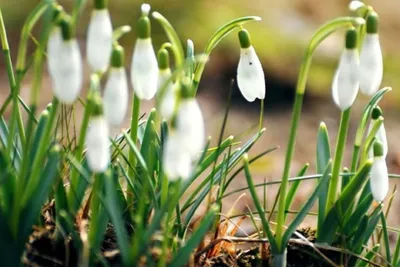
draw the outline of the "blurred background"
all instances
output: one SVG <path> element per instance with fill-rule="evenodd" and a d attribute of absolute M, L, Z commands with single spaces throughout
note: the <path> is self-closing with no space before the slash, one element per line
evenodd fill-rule
<path fill-rule="evenodd" d="M 264 123 L 266 132 L 250 153 L 254 155 L 272 147 L 279 146 L 280 148 L 255 163 L 251 169 L 257 182 L 279 180 L 282 174 L 283 160 L 290 126 L 291 108 L 298 73 L 305 48 L 312 35 L 322 23 L 335 17 L 349 15 L 348 0 L 338 0 L 329 2 L 317 0 L 281 0 L 277 1 L 245 0 L 151 0 L 152 10 L 157 10 L 170 20 L 185 44 L 187 39 L 193 39 L 196 53 L 201 52 L 210 36 L 221 26 L 228 21 L 241 16 L 254 15 L 262 17 L 262 22 L 253 22 L 245 26 L 252 35 L 253 44 L 264 66 L 267 87 Z M 331 100 L 330 86 L 336 64 L 344 44 L 343 31 L 328 38 L 316 52 L 309 75 L 303 112 L 298 135 L 294 161 L 291 169 L 294 176 L 306 162 L 310 163 L 310 174 L 315 171 L 316 135 L 321 120 L 326 123 L 330 134 L 331 144 L 334 149 L 340 113 Z M 384 111 L 385 123 L 389 144 L 389 152 L 387 160 L 390 173 L 400 173 L 400 142 L 398 136 L 400 132 L 400 52 L 399 48 L 400 34 L 400 1 L 396 0 L 375 1 L 365 1 L 373 7 L 380 16 L 380 32 L 385 68 L 382 86 L 391 86 L 394 90 L 387 95 L 380 104 Z M 207 134 L 213 137 L 213 143 L 217 142 L 231 81 L 236 75 L 236 70 L 239 57 L 239 43 L 234 32 L 214 49 L 200 85 L 199 99 L 207 125 Z M 247 103 L 234 86 L 232 105 L 225 133 L 244 141 L 257 130 L 260 102 Z M 21 28 L 26 16 L 40 0 L 0 0 L 0 6 L 2 10 L 10 40 L 12 53 L 15 58 Z M 140 15 L 140 6 L 142 2 L 137 0 L 110 0 L 109 7 L 114 27 L 126 24 L 133 26 Z M 366 97 L 359 95 L 353 108 L 347 149 L 344 164 L 349 166 L 354 136 L 363 108 L 368 101 Z M 85 55 L 85 35 L 92 5 L 88 0 L 87 7 L 82 15 L 77 31 L 83 55 Z M 135 37 L 134 31 L 120 39 L 122 44 L 126 48 L 127 66 L 129 66 Z M 152 25 L 155 50 L 167 39 L 160 27 L 154 20 Z M 0 104 L 8 93 L 7 79 L 2 60 L 0 66 Z M 315 181 L 303 183 L 295 203 L 303 203 L 315 185 Z M 389 221 L 390 226 L 400 226 L 400 217 L 396 214 L 399 210 L 400 199 L 397 197 Z M 51 100 L 52 94 L 49 88 L 49 79 L 45 77 L 41 100 L 43 107 Z M 246 186 L 244 177 L 238 177 L 231 189 Z M 268 190 L 268 198 L 271 204 L 278 188 L 270 186 Z M 25 97 L 29 96 L 29 72 L 22 92 Z M 74 1 L 59 1 L 70 12 Z M 149 102 L 142 105 L 142 112 L 147 112 L 155 103 Z M 246 209 L 246 204 L 252 205 L 249 201 L 242 201 L 237 210 Z M 237 195 L 227 200 L 226 209 L 236 199 Z M 396 182 L 392 181 L 392 191 Z"/>

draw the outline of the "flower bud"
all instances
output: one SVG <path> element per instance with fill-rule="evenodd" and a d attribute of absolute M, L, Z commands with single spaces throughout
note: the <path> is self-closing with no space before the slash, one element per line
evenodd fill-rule
<path fill-rule="evenodd" d="M 380 45 L 379 41 L 378 28 L 378 16 L 375 12 L 371 12 L 367 18 L 366 34 L 361 48 L 360 61 L 360 89 L 363 94 L 370 96 L 377 92 L 381 84 L 383 75 L 383 65 L 382 54 Z"/>
<path fill-rule="evenodd" d="M 239 39 L 241 48 L 240 51 L 240 58 L 237 71 L 237 80 L 238 86 L 242 94 L 247 101 L 252 102 L 257 98 L 261 99 L 265 99 L 265 79 L 264 74 L 261 63 L 251 43 L 250 37 L 249 33 L 245 30 L 241 30 L 239 33 Z"/>
<path fill-rule="evenodd" d="M 357 95 L 359 86 L 359 61 L 357 49 L 357 33 L 355 29 L 351 29 L 347 31 L 345 44 L 346 48 L 343 52 L 339 61 L 339 65 L 335 73 L 332 85 L 332 93 L 333 99 L 336 105 L 343 111 L 351 107 Z"/>
<path fill-rule="evenodd" d="M 107 121 L 110 125 L 115 127 L 119 126 L 123 123 L 128 107 L 128 83 L 126 73 L 124 66 L 124 49 L 118 45 L 114 47 L 111 58 L 111 66 L 108 78 L 105 86 L 104 95 L 104 114 Z"/>
<path fill-rule="evenodd" d="M 144 100 L 149 100 L 153 98 L 157 91 L 158 81 L 157 83 L 158 73 L 158 65 L 156 56 L 152 45 L 152 41 L 150 35 L 150 22 L 148 15 L 151 7 L 147 4 L 142 4 L 142 16 L 139 20 L 137 25 L 138 27 L 138 37 L 134 48 L 131 67 L 131 80 L 134 92 L 139 99 Z"/>
<path fill-rule="evenodd" d="M 88 165 L 91 170 L 96 173 L 100 173 L 106 171 L 110 162 L 110 142 L 108 138 L 109 132 L 107 123 L 103 115 L 103 109 L 101 100 L 99 95 L 94 99 L 94 103 L 93 111 L 86 137 L 86 157 Z"/>
<path fill-rule="evenodd" d="M 175 85 L 172 81 L 168 82 L 171 76 L 171 71 L 169 65 L 169 54 L 167 50 L 162 47 L 158 52 L 157 56 L 158 60 L 159 71 L 158 78 L 158 90 L 160 94 L 159 102 L 159 108 L 160 114 L 163 119 L 167 120 L 171 119 L 174 112 L 176 100 L 176 89 L 178 86 L 178 84 Z M 162 93 L 161 91 L 165 86 L 165 89 Z"/>
<path fill-rule="evenodd" d="M 374 159 L 371 171 L 370 183 L 370 187 L 372 194 L 374 198 L 377 202 L 382 202 L 388 193 L 389 187 L 388 171 L 385 159 L 383 155 L 383 147 L 381 142 L 377 141 L 374 144 Z"/>
<path fill-rule="evenodd" d="M 81 90 L 83 78 L 82 75 L 82 60 L 78 44 L 73 32 L 69 18 L 64 16 L 60 22 L 59 27 L 56 27 L 52 32 L 49 39 L 48 48 L 48 60 L 49 72 L 52 79 L 53 87 L 53 91 L 55 95 L 59 100 L 61 102 L 65 104 L 71 104 L 77 99 Z"/>
<path fill-rule="evenodd" d="M 112 36 L 113 32 L 112 24 L 107 6 L 104 0 L 95 0 L 95 8 L 92 12 L 89 24 L 87 38 L 87 58 L 92 71 L 95 72 L 104 72 L 107 68 L 109 64 L 109 55 L 111 54 L 113 38 Z"/>
<path fill-rule="evenodd" d="M 388 151 L 388 144 L 384 124 L 383 121 L 377 132 L 375 136 L 376 140 L 380 142 L 382 146 L 383 152 L 382 157 L 386 158 Z M 371 132 L 374 125 L 379 118 L 382 118 L 382 110 L 378 107 L 376 107 L 372 110 L 371 115 L 371 120 L 368 131 L 368 135 Z M 369 153 L 369 158 L 373 158 L 373 150 L 372 147 Z"/>
<path fill-rule="evenodd" d="M 175 132 L 170 132 L 166 139 L 165 145 L 163 153 L 163 170 L 167 177 L 171 180 L 175 180 L 179 178 L 186 179 L 188 178 L 192 170 L 192 166 L 191 157 L 187 151 L 187 147 L 185 147 L 180 135 Z"/>

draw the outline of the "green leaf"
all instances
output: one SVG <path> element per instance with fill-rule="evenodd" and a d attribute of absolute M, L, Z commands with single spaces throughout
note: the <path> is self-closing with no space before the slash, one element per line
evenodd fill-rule
<path fill-rule="evenodd" d="M 380 246 L 380 244 L 376 244 L 364 257 L 366 259 L 370 261 L 372 261 L 378 253 Z M 368 266 L 368 262 L 364 261 L 360 259 L 359 259 L 357 264 L 356 267 L 366 267 Z"/>
<path fill-rule="evenodd" d="M 349 209 L 354 201 L 355 201 L 358 194 L 364 185 L 369 176 L 369 173 L 372 166 L 372 161 L 368 160 L 361 169 L 350 182 L 342 192 L 339 197 L 332 209 L 328 213 L 322 226 L 319 237 L 318 235 L 316 240 L 320 243 L 325 243 L 330 244 L 334 241 L 335 234 L 339 226 L 343 224 L 343 216 Z"/>
<path fill-rule="evenodd" d="M 265 212 L 258 197 L 250 171 L 249 167 L 249 163 L 247 154 L 243 154 L 243 158 L 245 170 L 245 174 L 246 178 L 252 198 L 257 210 L 261 220 L 263 228 L 264 234 L 265 232 L 267 236 L 270 244 L 272 253 L 275 254 L 279 253 L 279 250 L 275 239 L 268 222 L 265 216 Z"/>
<path fill-rule="evenodd" d="M 172 46 L 172 50 L 174 54 L 175 60 L 176 65 L 179 66 L 183 64 L 184 60 L 184 52 L 183 47 L 178 35 L 173 27 L 170 23 L 164 16 L 157 12 L 153 12 L 152 15 L 154 19 L 158 21 L 164 30 Z"/>
<path fill-rule="evenodd" d="M 32 231 L 32 226 L 38 218 L 43 204 L 48 197 L 49 193 L 54 182 L 57 176 L 59 163 L 60 159 L 60 153 L 61 149 L 59 146 L 55 146 L 50 150 L 47 162 L 42 171 L 40 177 L 40 183 L 36 185 L 36 187 L 32 189 L 33 194 L 31 196 L 27 201 L 25 206 L 21 207 L 19 224 L 18 231 L 18 242 L 24 245 L 29 235 Z"/>
<path fill-rule="evenodd" d="M 302 180 L 297 180 L 293 182 L 290 188 L 286 197 L 286 201 L 285 210 L 289 210 L 292 203 L 295 197 L 297 191 L 299 187 Z M 307 163 L 299 172 L 297 176 L 300 177 L 304 175 L 307 170 L 309 166 L 309 163 Z M 286 216 L 288 214 L 285 214 L 285 218 Z"/>
<path fill-rule="evenodd" d="M 345 214 L 345 218 L 349 217 L 346 221 L 344 225 L 344 233 L 348 236 L 353 235 L 351 234 L 355 231 L 359 224 L 361 219 L 362 219 L 363 215 L 367 213 L 373 201 L 373 199 L 372 194 L 370 194 L 354 209 L 356 210 L 349 209 L 347 213 L 347 217 Z"/>
<path fill-rule="evenodd" d="M 318 130 L 317 139 L 317 173 L 322 174 L 331 159 L 331 150 L 329 142 L 329 137 L 327 128 L 324 122 L 321 122 Z M 329 183 L 328 183 L 325 188 L 322 188 L 321 193 L 318 200 L 318 217 L 317 236 L 319 236 L 319 232 L 322 228 L 323 222 L 324 224 L 326 203 L 328 197 Z M 331 170 L 328 171 L 331 172 Z"/>
<path fill-rule="evenodd" d="M 124 266 L 132 265 L 131 256 L 129 242 L 129 236 L 126 230 L 125 222 L 123 218 L 122 208 L 120 204 L 117 200 L 118 198 L 116 190 L 117 188 L 118 180 L 114 177 L 110 175 L 105 177 L 105 185 L 106 193 L 103 199 L 103 203 L 106 209 L 113 224 L 115 233 L 116 233 L 117 241 L 121 254 L 122 262 Z"/>
<path fill-rule="evenodd" d="M 386 254 L 386 260 L 387 262 L 391 262 L 391 255 L 390 244 L 388 232 L 386 220 L 384 213 L 381 213 L 380 216 L 382 224 L 382 228 L 384 240 L 384 246 Z"/>
<path fill-rule="evenodd" d="M 300 211 L 295 218 L 288 227 L 284 234 L 282 239 L 282 243 L 280 247 L 285 248 L 286 248 L 287 245 L 292 235 L 297 229 L 297 228 L 307 215 L 310 210 L 312 207 L 315 201 L 320 195 L 323 189 L 327 186 L 329 179 L 330 175 L 330 171 L 332 162 L 330 161 L 329 161 L 327 166 L 321 179 L 318 185 L 314 191 Z"/>
<path fill-rule="evenodd" d="M 206 234 L 209 230 L 211 226 L 214 221 L 215 215 L 218 210 L 216 207 L 212 207 L 203 219 L 196 230 L 191 236 L 190 238 L 185 244 L 174 256 L 168 266 L 175 267 L 186 266 L 191 256 L 193 251 L 204 238 Z"/>

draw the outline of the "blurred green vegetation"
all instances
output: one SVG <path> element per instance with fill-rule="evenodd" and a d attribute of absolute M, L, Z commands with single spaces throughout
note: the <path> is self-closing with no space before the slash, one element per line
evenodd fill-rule
<path fill-rule="evenodd" d="M 163 14 L 175 27 L 183 42 L 189 38 L 194 41 L 196 52 L 200 52 L 213 32 L 229 20 L 242 16 L 257 15 L 262 17 L 263 21 L 246 26 L 252 34 L 253 43 L 263 62 L 268 74 L 280 79 L 284 79 L 287 83 L 295 85 L 304 50 L 313 32 L 325 21 L 337 16 L 348 15 L 347 6 L 347 1 L 339 1 L 331 6 L 327 5 L 316 5 L 314 0 L 282 0 L 265 4 L 261 1 L 251 0 L 246 1 L 232 0 L 153 0 L 148 2 L 152 5 L 152 10 L 156 10 Z M 342 39 L 339 34 L 335 40 L 329 40 L 328 48 L 324 49 L 316 54 L 308 80 L 309 92 L 318 96 L 330 96 L 330 86 L 334 70 L 342 45 Z M 389 36 L 393 27 L 397 27 L 397 22 L 397 18 L 381 17 L 383 32 L 383 38 L 384 63 L 385 71 L 382 86 L 392 86 L 394 90 L 390 98 L 386 98 L 383 105 L 390 106 L 398 106 L 400 99 L 400 93 L 396 90 L 400 83 L 400 52 L 393 48 L 400 37 Z M 134 26 L 139 15 L 142 1 L 134 0 L 110 0 L 109 7 L 115 27 L 127 24 L 133 26 L 133 32 L 122 39 L 122 44 L 126 47 L 132 47 L 135 39 Z M 0 0 L 0 4 L 11 38 L 17 39 L 24 20 L 31 9 L 37 4 L 40 0 Z M 237 37 L 233 34 L 221 43 L 222 49 L 217 49 L 217 53 L 224 54 L 222 58 L 232 58 L 228 64 L 236 64 L 239 54 Z M 92 1 L 88 0 L 85 11 L 82 15 L 77 31 L 80 38 L 84 38 L 89 17 Z M 161 28 L 154 21 L 153 26 L 154 41 L 157 47 L 166 40 Z M 67 11 L 72 11 L 73 0 L 62 0 L 58 2 L 63 5 Z M 391 7 L 375 2 L 377 12 L 387 13 L 384 8 Z M 127 49 L 127 56 L 130 57 L 131 49 Z"/>

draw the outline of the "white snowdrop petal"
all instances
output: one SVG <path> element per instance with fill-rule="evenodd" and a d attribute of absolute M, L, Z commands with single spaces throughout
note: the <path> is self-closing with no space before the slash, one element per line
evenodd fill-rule
<path fill-rule="evenodd" d="M 171 82 L 166 85 L 166 87 L 162 99 L 160 99 L 159 109 L 161 117 L 164 119 L 168 120 L 172 117 L 175 107 L 176 99 L 175 94 L 176 90 L 175 85 Z M 171 72 L 169 68 L 163 70 L 159 70 L 158 83 L 158 90 L 161 90 L 162 88 L 170 77 L 171 76 Z"/>
<path fill-rule="evenodd" d="M 248 48 L 241 48 L 241 53 L 237 71 L 237 78 L 238 86 L 242 94 L 247 101 L 252 102 L 257 98 L 261 99 L 265 99 L 265 79 L 264 74 L 261 63 L 253 47 L 251 46 Z"/>
<path fill-rule="evenodd" d="M 60 27 L 54 27 L 51 32 L 48 40 L 47 51 L 47 57 L 48 69 L 51 76 L 54 77 L 55 73 L 57 73 L 57 69 L 59 64 L 59 50 L 63 41 Z"/>
<path fill-rule="evenodd" d="M 362 46 L 360 57 L 360 89 L 363 94 L 370 96 L 377 92 L 381 84 L 383 75 L 383 65 L 382 54 L 380 45 L 379 40 L 379 34 L 366 34 Z"/>
<path fill-rule="evenodd" d="M 155 95 L 157 90 L 158 84 L 158 65 L 155 53 L 150 38 L 146 39 L 137 39 L 135 46 L 132 60 L 131 73 L 131 77 L 133 89 L 138 98 L 142 100 L 148 100 L 152 99 Z"/>
<path fill-rule="evenodd" d="M 107 168 L 110 162 L 110 143 L 108 137 L 109 133 L 107 123 L 103 116 L 99 116 L 91 118 L 89 127 L 86 138 L 86 158 L 90 169 L 94 172 L 104 172 Z"/>
<path fill-rule="evenodd" d="M 177 129 L 178 133 L 182 140 L 183 144 L 188 150 L 192 159 L 197 159 L 202 149 L 204 149 L 205 141 L 205 128 L 202 113 L 199 106 L 197 101 L 193 98 L 194 99 L 185 99 L 181 102 L 178 110 L 177 119 Z"/>
<path fill-rule="evenodd" d="M 109 13 L 107 9 L 101 10 L 94 10 L 91 17 L 88 29 L 87 42 L 87 56 L 89 64 L 93 72 L 101 71 L 105 71 L 108 67 L 111 53 L 112 49 L 112 34 L 113 32 L 112 25 Z"/>
<path fill-rule="evenodd" d="M 387 166 L 384 157 L 375 157 L 371 171 L 370 184 L 371 191 L 374 198 L 377 202 L 382 202 L 386 196 L 388 192 L 389 188 L 389 183 Z"/>
<path fill-rule="evenodd" d="M 163 170 L 164 172 L 170 180 L 175 180 L 179 178 L 187 179 L 192 171 L 192 165 L 190 156 L 185 149 L 179 135 L 177 133 L 171 132 L 169 136 L 167 137 L 164 149 L 163 156 Z"/>
<path fill-rule="evenodd" d="M 104 114 L 107 121 L 110 125 L 115 126 L 119 126 L 123 123 L 128 107 L 128 85 L 126 73 L 124 68 L 111 68 L 105 87 L 103 100 L 104 104 Z"/>
<path fill-rule="evenodd" d="M 78 44 L 75 38 L 71 40 L 61 42 L 58 51 L 58 58 L 57 65 L 51 73 L 53 82 L 53 88 L 55 96 L 59 99 L 62 103 L 69 104 L 73 103 L 78 97 L 81 90 L 83 77 L 82 76 L 82 61 L 80 52 Z"/>
<path fill-rule="evenodd" d="M 334 77 L 332 85 L 332 94 L 335 102 L 339 107 L 343 111 L 349 108 L 353 103 L 357 95 L 359 86 L 359 63 L 358 54 L 355 49 L 345 49 L 341 56 L 338 68 Z M 335 95 L 337 91 L 337 98 L 335 101 Z"/>

